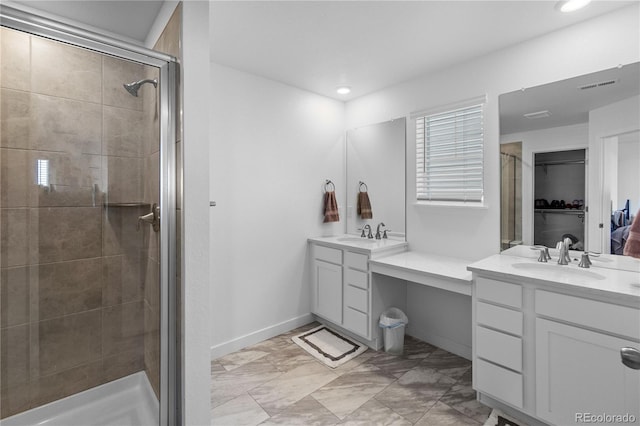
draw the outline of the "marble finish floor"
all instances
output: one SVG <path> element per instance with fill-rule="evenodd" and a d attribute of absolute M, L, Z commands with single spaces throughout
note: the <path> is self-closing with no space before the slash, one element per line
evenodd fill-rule
<path fill-rule="evenodd" d="M 471 362 L 414 338 L 405 335 L 404 355 L 397 356 L 369 349 L 359 356 L 335 369 L 328 368 L 291 341 L 291 337 L 320 324 L 312 323 L 212 361 L 211 369 L 212 375 L 211 397 L 212 405 L 212 425 L 234 426 L 247 425 L 360 425 L 365 426 L 382 425 L 405 426 L 482 425 L 490 414 L 490 409 L 476 401 L 476 395 L 471 386 Z"/>

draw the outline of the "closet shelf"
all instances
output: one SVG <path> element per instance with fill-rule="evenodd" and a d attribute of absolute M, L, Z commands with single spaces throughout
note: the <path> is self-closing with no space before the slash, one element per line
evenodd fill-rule
<path fill-rule="evenodd" d="M 536 213 L 550 213 L 559 214 L 580 215 L 584 215 L 585 211 L 586 210 L 580 209 L 534 209 L 535 214 Z"/>
<path fill-rule="evenodd" d="M 540 166 L 544 167 L 552 165 L 562 165 L 581 164 L 585 164 L 585 160 L 550 160 L 552 161 L 547 161 L 543 162 L 535 163 L 535 166 Z"/>

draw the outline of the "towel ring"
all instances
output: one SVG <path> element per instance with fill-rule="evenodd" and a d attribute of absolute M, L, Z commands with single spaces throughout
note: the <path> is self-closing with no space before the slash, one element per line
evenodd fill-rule
<path fill-rule="evenodd" d="M 359 192 L 364 192 L 368 192 L 368 188 L 366 184 L 367 183 L 365 183 L 361 181 L 359 181 Z M 362 187 L 364 186 L 365 190 L 363 191 L 362 191 Z"/>
<path fill-rule="evenodd" d="M 334 183 L 330 180 L 326 180 L 324 188 L 326 193 L 327 192 L 334 191 L 335 191 L 335 187 Z M 329 186 L 330 184 L 332 189 L 329 191 Z"/>

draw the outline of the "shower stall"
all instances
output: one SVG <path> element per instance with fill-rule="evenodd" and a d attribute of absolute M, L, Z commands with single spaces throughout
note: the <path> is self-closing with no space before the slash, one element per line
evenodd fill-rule
<path fill-rule="evenodd" d="M 0 423 L 4 425 L 172 425 L 181 423 L 176 416 L 180 395 L 179 386 L 176 275 L 176 62 L 173 57 L 48 20 L 1 5 L 0 150 Z"/>

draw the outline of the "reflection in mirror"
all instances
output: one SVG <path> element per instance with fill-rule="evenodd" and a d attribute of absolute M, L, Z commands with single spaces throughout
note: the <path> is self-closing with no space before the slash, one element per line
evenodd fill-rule
<path fill-rule="evenodd" d="M 522 244 L 522 193 L 521 189 L 522 173 L 522 142 L 509 143 L 501 144 L 500 148 L 501 160 L 501 246 L 503 251 L 513 246 Z"/>
<path fill-rule="evenodd" d="M 640 65 L 636 63 L 504 94 L 499 97 L 501 158 L 501 248 L 505 249 L 518 244 L 532 245 L 538 243 L 553 246 L 567 234 L 575 236 L 574 248 L 611 253 L 613 233 L 627 221 L 631 221 L 640 207 L 640 166 L 640 141 L 638 136 L 640 127 Z M 570 166 L 566 158 L 553 158 L 578 153 L 583 156 Z M 521 147 L 517 153 L 512 149 L 517 146 Z M 629 203 L 627 220 L 627 199 Z"/>
<path fill-rule="evenodd" d="M 361 235 L 360 228 L 369 223 L 375 234 L 378 223 L 384 222 L 389 236 L 405 238 L 405 141 L 406 125 L 404 117 L 386 122 L 362 127 L 347 131 L 347 233 Z M 364 214 L 358 212 L 358 193 L 366 191 L 371 205 L 371 219 Z"/>

